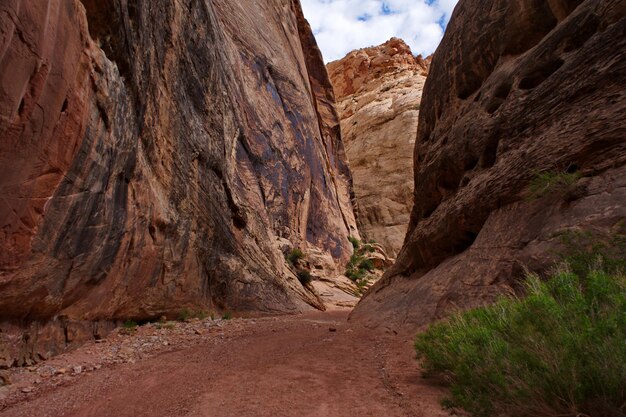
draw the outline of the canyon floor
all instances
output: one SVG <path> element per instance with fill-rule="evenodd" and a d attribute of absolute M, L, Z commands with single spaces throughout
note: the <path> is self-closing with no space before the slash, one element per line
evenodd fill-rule
<path fill-rule="evenodd" d="M 438 403 L 446 391 L 422 377 L 414 356 L 411 338 L 383 331 L 368 330 L 347 321 L 349 310 L 291 316 L 224 320 L 198 319 L 185 323 L 147 324 L 129 332 L 117 331 L 105 340 L 89 344 L 29 368 L 14 369 L 10 377 L 13 383 L 0 389 L 0 416 L 90 416 L 335 416 L 403 416 L 432 417 L 447 416 Z"/>

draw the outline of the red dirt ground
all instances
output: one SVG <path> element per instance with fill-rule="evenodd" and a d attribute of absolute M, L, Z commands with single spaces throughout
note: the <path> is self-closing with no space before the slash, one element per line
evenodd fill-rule
<path fill-rule="evenodd" d="M 0 408 L 1 417 L 37 416 L 132 417 L 187 416 L 397 416 L 440 417 L 449 416 L 440 408 L 439 401 L 445 392 L 421 377 L 414 355 L 410 338 L 368 330 L 346 322 L 348 312 L 328 312 L 268 318 L 231 320 L 221 333 L 207 334 L 198 344 L 156 353 L 132 363 L 108 364 L 100 369 L 71 378 L 56 386 L 43 383 L 36 391 L 25 394 Z M 71 363 L 73 358 L 84 358 L 90 347 L 86 346 L 53 360 Z"/>

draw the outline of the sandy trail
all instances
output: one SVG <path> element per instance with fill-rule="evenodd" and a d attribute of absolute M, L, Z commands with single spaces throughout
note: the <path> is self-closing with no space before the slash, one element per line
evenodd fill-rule
<path fill-rule="evenodd" d="M 0 411 L 0 416 L 82 416 L 86 417 L 109 416 L 212 416 L 415 416 L 433 417 L 446 416 L 438 402 L 444 391 L 421 378 L 409 338 L 364 329 L 347 323 L 347 312 L 330 312 L 257 319 L 237 319 L 220 335 L 213 335 L 198 345 L 160 353 L 133 363 L 114 364 L 72 380 L 66 384 L 42 389 Z M 81 348 L 64 359 L 70 361 L 72 355 L 81 355 Z"/>

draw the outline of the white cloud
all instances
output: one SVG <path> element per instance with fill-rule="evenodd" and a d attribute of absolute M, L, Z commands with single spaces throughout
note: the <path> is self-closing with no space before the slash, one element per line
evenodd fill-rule
<path fill-rule="evenodd" d="M 404 39 L 415 54 L 429 55 L 434 52 L 443 35 L 443 26 L 447 23 L 458 0 L 302 0 L 305 17 L 309 20 L 321 50 L 327 62 L 341 58 L 352 50 L 380 44 L 394 36 Z"/>

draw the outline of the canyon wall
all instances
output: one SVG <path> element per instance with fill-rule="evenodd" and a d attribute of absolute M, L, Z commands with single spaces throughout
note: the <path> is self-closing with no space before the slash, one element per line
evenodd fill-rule
<path fill-rule="evenodd" d="M 393 38 L 382 45 L 353 51 L 341 60 L 332 62 L 327 65 L 337 100 L 337 106 L 341 121 L 342 135 L 353 178 L 359 230 L 365 240 L 374 240 L 382 245 L 390 256 L 396 257 L 403 243 L 413 204 L 413 178 L 410 174 L 413 169 L 413 155 L 422 91 L 428 69 L 429 61 L 413 56 L 409 47 L 401 39 Z"/>
<path fill-rule="evenodd" d="M 353 251 L 347 237 L 357 233 L 350 201 L 350 178 L 340 136 L 332 89 L 320 53 L 297 0 L 245 0 L 234 2 L 199 0 L 166 1 L 96 0 L 6 1 L 0 4 L 0 348 L 0 365 L 22 364 L 54 354 L 66 344 L 104 334 L 117 319 L 146 320 L 177 313 L 186 308 L 273 312 L 294 312 L 323 307 L 318 297 L 301 284 L 285 262 L 278 241 L 297 247 L 312 247 L 343 263 Z"/>
<path fill-rule="evenodd" d="M 458 310 L 489 303 L 502 294 L 518 293 L 526 272 L 547 273 L 567 249 L 564 236 L 594 236 L 601 240 L 624 235 L 626 208 L 626 3 L 607 0 L 554 0 L 543 2 L 528 0 L 460 0 L 442 42 L 434 56 L 422 101 L 415 151 L 415 203 L 406 240 L 394 266 L 358 305 L 351 317 L 373 325 L 414 328 Z"/>

